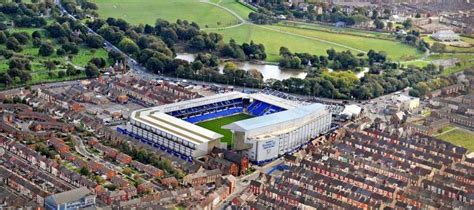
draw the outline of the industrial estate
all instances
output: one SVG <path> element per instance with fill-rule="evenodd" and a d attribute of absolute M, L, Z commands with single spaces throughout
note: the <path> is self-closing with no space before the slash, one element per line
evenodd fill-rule
<path fill-rule="evenodd" d="M 474 2 L 466 0 L 85 0 L 0 0 L 0 209 L 196 209 L 200 210 L 231 209 L 259 210 L 264 209 L 474 209 Z"/>

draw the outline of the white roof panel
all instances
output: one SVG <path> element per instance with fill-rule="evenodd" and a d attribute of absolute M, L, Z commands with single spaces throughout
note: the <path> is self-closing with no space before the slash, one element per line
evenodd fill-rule
<path fill-rule="evenodd" d="M 223 127 L 223 128 L 230 129 L 236 131 L 248 131 L 261 128 L 297 119 L 310 115 L 325 109 L 325 105 L 321 104 L 310 104 L 312 105 L 302 106 L 297 108 L 279 112 L 263 116 L 240 121 L 232 123 Z"/>

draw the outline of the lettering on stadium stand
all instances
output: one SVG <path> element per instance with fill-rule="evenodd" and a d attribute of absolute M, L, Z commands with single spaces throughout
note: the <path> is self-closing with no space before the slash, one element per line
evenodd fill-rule
<path fill-rule="evenodd" d="M 264 149 L 268 149 L 274 147 L 275 146 L 275 142 L 273 141 L 268 141 L 266 142 L 262 145 Z"/>

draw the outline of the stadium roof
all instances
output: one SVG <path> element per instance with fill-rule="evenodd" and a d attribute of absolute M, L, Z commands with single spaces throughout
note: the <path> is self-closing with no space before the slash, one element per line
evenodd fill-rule
<path fill-rule="evenodd" d="M 222 127 L 228 129 L 235 131 L 239 131 L 243 132 L 261 128 L 293 120 L 307 116 L 315 113 L 325 109 L 325 105 L 321 104 L 310 104 L 312 105 L 302 106 L 297 108 L 284 111 L 259 117 L 253 118 L 232 123 Z"/>
<path fill-rule="evenodd" d="M 165 113 L 157 111 L 150 111 L 150 109 L 144 109 L 146 110 L 137 111 L 132 115 L 133 119 L 140 122 L 145 124 L 151 126 L 175 136 L 192 142 L 196 144 L 207 143 L 207 142 L 219 139 L 223 137 L 223 135 L 217 133 L 193 124 L 169 115 Z"/>
<path fill-rule="evenodd" d="M 293 101 L 287 100 L 276 96 L 260 93 L 254 93 L 256 94 L 252 94 L 249 96 L 260 101 L 267 103 L 286 109 L 290 109 L 295 108 L 301 106 L 301 105 Z"/>
<path fill-rule="evenodd" d="M 152 109 L 156 111 L 169 112 L 184 109 L 203 105 L 213 103 L 220 101 L 229 100 L 237 98 L 241 98 L 245 96 L 243 93 L 234 91 L 235 92 L 231 92 L 209 96 L 198 98 L 193 99 L 170 104 L 160 105 L 162 106 L 153 107 Z"/>

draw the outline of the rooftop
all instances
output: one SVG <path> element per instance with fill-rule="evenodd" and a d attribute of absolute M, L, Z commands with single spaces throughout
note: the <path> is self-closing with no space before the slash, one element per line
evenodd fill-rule
<path fill-rule="evenodd" d="M 158 128 L 168 133 L 183 139 L 189 140 L 197 144 L 205 143 L 222 138 L 223 136 L 217 133 L 193 124 L 169 115 L 165 113 L 161 112 L 149 112 L 145 110 L 141 111 L 137 111 L 133 115 L 135 120 Z"/>
<path fill-rule="evenodd" d="M 92 193 L 87 187 L 83 187 L 79 188 L 64 192 L 56 194 L 49 196 L 51 198 L 56 202 L 56 204 L 73 202 L 78 200 L 85 196 L 86 196 Z"/>
<path fill-rule="evenodd" d="M 262 128 L 273 125 L 290 121 L 310 115 L 316 114 L 316 113 L 321 111 L 321 110 L 325 109 L 325 105 L 321 104 L 310 104 L 312 105 L 302 106 L 296 109 L 292 109 L 272 114 L 240 121 L 227 125 L 222 128 L 224 128 L 236 131 L 247 131 Z"/>

